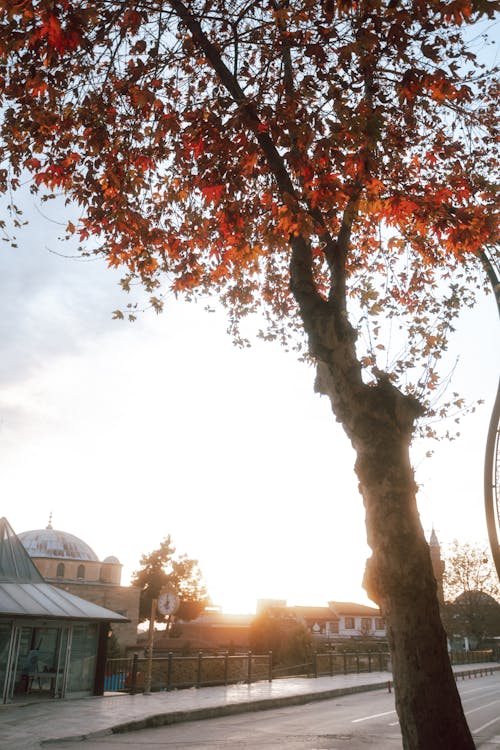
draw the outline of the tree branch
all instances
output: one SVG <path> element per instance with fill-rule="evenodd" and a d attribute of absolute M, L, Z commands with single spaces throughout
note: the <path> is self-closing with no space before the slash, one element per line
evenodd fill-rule
<path fill-rule="evenodd" d="M 168 0 L 169 4 L 175 12 L 180 20 L 189 30 L 195 43 L 202 51 L 213 69 L 217 74 L 219 79 L 240 109 L 245 118 L 246 123 L 253 133 L 262 149 L 276 180 L 281 193 L 297 199 L 294 187 L 283 160 L 265 129 L 265 125 L 259 117 L 255 106 L 246 96 L 233 73 L 229 69 L 224 62 L 217 47 L 208 38 L 204 32 L 199 21 L 192 15 L 180 0 Z"/>
<path fill-rule="evenodd" d="M 344 212 L 341 225 L 335 246 L 335 250 L 332 254 L 332 283 L 330 293 L 330 303 L 335 304 L 339 312 L 346 314 L 347 291 L 346 288 L 346 265 L 353 225 L 358 213 L 359 202 L 362 190 L 362 186 L 358 185 L 348 202 Z"/>
<path fill-rule="evenodd" d="M 234 74 L 225 64 L 217 47 L 208 38 L 204 32 L 199 21 L 192 15 L 181 0 L 168 0 L 170 6 L 190 32 L 196 45 L 201 49 L 207 60 L 234 101 L 238 105 L 246 123 L 259 144 L 276 181 L 279 191 L 283 197 L 290 196 L 299 210 L 299 198 L 284 161 L 266 130 L 265 123 L 260 119 L 255 105 L 246 96 Z M 301 307 L 305 304 L 308 308 L 326 304 L 317 289 L 314 279 L 312 265 L 312 256 L 309 240 L 304 237 L 290 236 L 290 242 L 292 250 L 291 271 L 291 287 Z"/>

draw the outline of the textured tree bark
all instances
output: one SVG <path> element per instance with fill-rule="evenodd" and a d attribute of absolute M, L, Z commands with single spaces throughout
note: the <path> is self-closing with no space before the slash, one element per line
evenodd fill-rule
<path fill-rule="evenodd" d="M 389 645 L 391 651 L 396 704 L 405 750 L 472 750 L 475 746 L 466 721 L 447 652 L 446 636 L 440 618 L 436 583 L 432 568 L 430 554 L 420 521 L 416 501 L 416 486 L 410 461 L 409 450 L 415 420 L 419 412 L 418 402 L 404 395 L 388 382 L 381 379 L 375 387 L 358 383 L 352 391 L 346 383 L 339 384 L 339 364 L 333 369 L 323 363 L 319 365 L 318 382 L 321 391 L 330 397 L 334 409 L 342 414 L 342 423 L 356 451 L 357 457 L 355 468 L 366 511 L 367 538 L 373 554 L 367 563 L 364 585 L 370 598 L 378 604 L 386 620 Z"/>
<path fill-rule="evenodd" d="M 466 721 L 449 660 L 445 633 L 440 618 L 437 590 L 429 550 L 418 515 L 415 483 L 409 455 L 416 419 L 425 412 L 418 400 L 399 391 L 384 372 L 375 372 L 375 382 L 369 385 L 363 381 L 361 363 L 356 352 L 356 333 L 348 318 L 346 260 L 350 250 L 351 231 L 356 218 L 362 180 L 354 189 L 345 209 L 340 229 L 335 240 L 325 231 L 322 236 L 331 274 L 331 285 L 328 300 L 319 293 L 315 280 L 310 238 L 303 235 L 291 236 L 290 287 L 297 302 L 308 338 L 310 352 L 317 362 L 316 389 L 329 397 L 333 411 L 351 441 L 357 456 L 355 468 L 366 511 L 367 540 L 373 552 L 366 566 L 365 587 L 371 599 L 379 605 L 386 621 L 392 659 L 397 713 L 400 721 L 404 750 L 474 750 L 474 743 Z M 280 174 L 275 175 L 280 186 Z"/>

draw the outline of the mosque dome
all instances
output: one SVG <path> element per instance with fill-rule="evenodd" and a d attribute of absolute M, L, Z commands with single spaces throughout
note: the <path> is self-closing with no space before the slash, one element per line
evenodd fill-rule
<path fill-rule="evenodd" d="M 120 564 L 119 560 L 116 556 L 110 555 L 112 556 L 107 556 L 103 561 L 104 564 Z"/>
<path fill-rule="evenodd" d="M 31 558 L 44 557 L 72 560 L 93 561 L 99 561 L 97 556 L 90 546 L 82 540 L 70 533 L 53 529 L 50 522 L 46 529 L 41 529 L 22 532 L 17 535 Z"/>

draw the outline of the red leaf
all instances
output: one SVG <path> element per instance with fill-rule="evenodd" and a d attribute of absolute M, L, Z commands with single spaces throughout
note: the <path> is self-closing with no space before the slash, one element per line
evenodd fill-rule
<path fill-rule="evenodd" d="M 217 185 L 203 187 L 201 191 L 204 199 L 209 203 L 218 203 L 221 199 L 225 193 L 226 189 L 225 185 L 221 184 Z"/>
<path fill-rule="evenodd" d="M 64 52 L 65 48 L 64 39 L 64 34 L 60 23 L 57 17 L 53 14 L 49 14 L 46 22 L 42 26 L 42 33 L 47 36 L 49 44 L 60 53 Z"/>

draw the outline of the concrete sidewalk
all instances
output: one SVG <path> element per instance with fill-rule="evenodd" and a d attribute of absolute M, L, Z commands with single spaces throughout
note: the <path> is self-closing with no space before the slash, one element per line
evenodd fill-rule
<path fill-rule="evenodd" d="M 0 706 L 0 747 L 4 750 L 36 750 L 47 744 L 63 740 L 80 740 L 154 726 L 305 703 L 358 692 L 388 688 L 392 676 L 388 671 L 314 678 L 289 678 L 266 682 L 153 693 L 149 695 L 108 694 L 104 696 L 62 701 L 50 700 Z M 486 676 L 492 670 L 500 670 L 500 665 L 492 663 L 454 667 L 458 679 L 479 674 Z"/>

